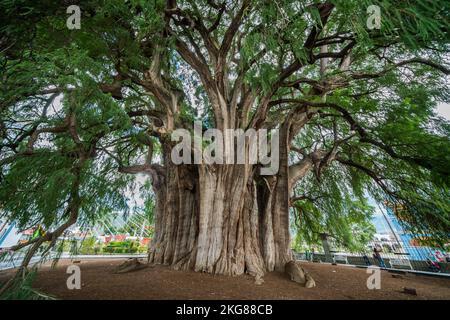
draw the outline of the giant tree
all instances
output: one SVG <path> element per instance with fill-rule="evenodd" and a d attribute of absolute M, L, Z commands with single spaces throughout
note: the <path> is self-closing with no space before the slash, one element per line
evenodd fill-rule
<path fill-rule="evenodd" d="M 123 206 L 123 191 L 131 180 L 129 174 L 149 175 L 155 197 L 155 236 L 149 256 L 150 262 L 220 274 L 237 275 L 245 272 L 258 277 L 271 270 L 281 270 L 291 258 L 290 215 L 302 220 L 311 209 L 335 216 L 350 214 L 369 192 L 379 200 L 387 199 L 407 208 L 405 224 L 416 232 L 433 234 L 439 239 L 447 239 L 449 231 L 448 173 L 450 143 L 448 122 L 435 114 L 436 103 L 448 101 L 448 4 L 444 1 L 379 1 L 380 25 L 368 24 L 370 1 L 229 1 L 211 0 L 111 1 L 74 1 L 82 8 L 81 29 L 67 30 L 65 7 L 54 8 L 46 14 L 29 4 L 29 10 L 23 13 L 34 18 L 28 42 L 23 41 L 23 29 L 13 28 L 15 19 L 5 20 L 7 33 L 2 39 L 1 164 L 1 203 L 5 214 L 27 226 L 40 223 L 55 229 L 36 243 L 54 240 L 64 228 L 78 220 L 95 220 L 98 206 Z M 175 143 L 170 136 L 178 127 L 193 131 L 193 120 L 203 120 L 203 129 L 278 129 L 280 169 L 273 175 L 261 175 L 261 164 L 174 164 L 171 155 Z M 234 138 L 225 136 L 224 145 L 231 145 Z M 16 12 L 13 5 L 6 10 L 12 17 Z"/>

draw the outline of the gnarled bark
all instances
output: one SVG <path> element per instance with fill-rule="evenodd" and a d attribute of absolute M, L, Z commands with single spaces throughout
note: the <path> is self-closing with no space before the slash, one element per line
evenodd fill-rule
<path fill-rule="evenodd" d="M 187 269 L 218 274 L 237 275 L 247 272 L 253 275 L 262 275 L 266 269 L 261 252 L 261 240 L 259 236 L 260 224 L 256 198 L 256 188 L 250 178 L 250 167 L 242 165 L 223 165 L 217 166 L 203 165 L 174 166 L 166 171 L 166 175 L 160 185 L 154 187 L 157 201 L 155 227 L 156 234 L 151 247 L 149 258 L 149 262 L 171 265 L 179 269 Z"/>
<path fill-rule="evenodd" d="M 287 161 L 285 156 L 285 162 L 279 176 L 264 178 L 257 175 L 257 168 L 249 165 L 172 165 L 169 161 L 164 174 L 155 179 L 153 187 L 156 195 L 155 234 L 149 254 L 149 262 L 174 266 L 177 269 L 186 269 L 217 274 L 238 275 L 246 272 L 254 276 L 262 276 L 266 271 L 283 270 L 285 262 L 291 261 L 288 211 L 289 203 L 288 180 L 286 175 Z"/>

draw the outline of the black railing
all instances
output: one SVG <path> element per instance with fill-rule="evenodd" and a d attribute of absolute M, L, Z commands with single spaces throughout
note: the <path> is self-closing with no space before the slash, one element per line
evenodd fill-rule
<path fill-rule="evenodd" d="M 296 259 L 314 262 L 320 262 L 366 266 L 372 265 L 395 269 L 422 271 L 441 273 L 450 273 L 450 262 L 448 256 L 436 256 L 431 249 L 429 255 L 421 254 L 414 254 L 415 247 L 407 247 L 403 246 L 399 248 L 392 248 L 395 250 L 389 250 L 384 246 L 380 249 L 378 246 L 379 256 L 375 255 L 373 250 L 368 249 L 367 252 L 355 253 L 349 253 L 342 250 L 334 250 L 327 254 L 323 252 L 315 253 L 309 252 L 295 253 Z M 370 248 L 377 246 L 377 244 L 373 244 Z"/>

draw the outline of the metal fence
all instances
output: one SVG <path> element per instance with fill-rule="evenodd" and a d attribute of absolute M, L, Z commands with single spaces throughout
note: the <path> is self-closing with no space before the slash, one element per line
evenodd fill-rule
<path fill-rule="evenodd" d="M 321 262 L 353 265 L 362 266 L 376 265 L 376 266 L 395 269 L 410 270 L 441 273 L 450 273 L 450 265 L 449 256 L 445 257 L 439 250 L 433 250 L 432 248 L 407 246 L 403 245 L 399 246 L 393 246 L 385 243 L 373 242 L 367 248 L 366 252 L 353 253 L 345 252 L 344 250 L 332 249 L 329 253 L 321 252 L 309 252 L 295 253 L 296 259 L 314 262 Z M 377 248 L 379 255 L 375 254 L 373 248 Z"/>

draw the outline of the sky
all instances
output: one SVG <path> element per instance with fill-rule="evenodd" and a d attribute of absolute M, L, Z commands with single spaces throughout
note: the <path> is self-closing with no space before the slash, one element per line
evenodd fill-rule
<path fill-rule="evenodd" d="M 384 233 L 388 233 L 390 232 L 388 223 L 387 222 L 382 210 L 385 210 L 385 209 L 382 204 L 377 203 L 374 199 L 369 196 L 368 195 L 368 199 L 369 205 L 373 206 L 375 209 L 373 217 L 372 222 L 376 229 L 376 232 L 380 234 Z M 385 211 L 383 212 L 386 213 Z"/>
<path fill-rule="evenodd" d="M 450 121 L 450 104 L 446 103 L 439 103 L 437 107 L 437 113 L 445 118 Z"/>

